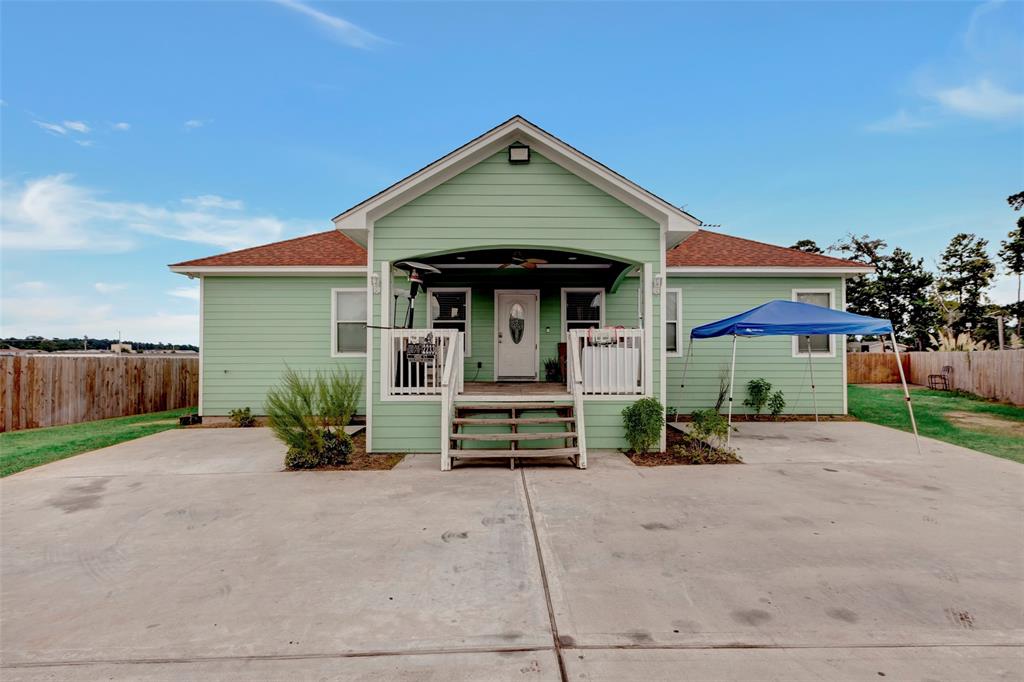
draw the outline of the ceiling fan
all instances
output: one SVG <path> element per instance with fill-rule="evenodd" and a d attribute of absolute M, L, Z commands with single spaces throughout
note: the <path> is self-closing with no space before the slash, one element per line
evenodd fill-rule
<path fill-rule="evenodd" d="M 517 266 L 527 269 L 536 269 L 538 265 L 547 264 L 547 260 L 539 258 L 526 258 L 522 256 L 521 252 L 516 252 L 512 253 L 511 262 L 505 263 L 499 266 L 500 269 Z"/>

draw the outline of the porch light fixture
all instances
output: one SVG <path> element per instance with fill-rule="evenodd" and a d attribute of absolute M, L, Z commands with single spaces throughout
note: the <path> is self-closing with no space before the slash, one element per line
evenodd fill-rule
<path fill-rule="evenodd" d="M 508 148 L 508 160 L 510 164 L 526 164 L 530 162 L 530 147 L 519 142 L 513 142 Z"/>
<path fill-rule="evenodd" d="M 371 274 L 370 279 L 372 290 L 374 294 L 381 294 L 381 282 L 380 275 L 375 272 Z"/>
<path fill-rule="evenodd" d="M 655 275 L 653 279 L 653 293 L 656 295 L 660 295 L 662 290 L 663 280 L 662 275 Z"/>

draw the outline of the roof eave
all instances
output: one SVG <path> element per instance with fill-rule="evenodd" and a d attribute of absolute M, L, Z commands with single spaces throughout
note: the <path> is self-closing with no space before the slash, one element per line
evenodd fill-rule
<path fill-rule="evenodd" d="M 714 275 L 751 276 L 779 276 L 802 275 L 831 276 L 842 276 L 846 277 L 872 274 L 875 270 L 873 266 L 837 265 L 839 266 L 667 266 L 668 275 L 687 276 Z"/>

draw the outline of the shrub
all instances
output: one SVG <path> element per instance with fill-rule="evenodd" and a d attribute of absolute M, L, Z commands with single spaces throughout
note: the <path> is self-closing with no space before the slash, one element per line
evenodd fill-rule
<path fill-rule="evenodd" d="M 252 427 L 256 426 L 257 422 L 256 418 L 252 415 L 250 407 L 246 407 L 244 408 L 234 409 L 229 412 L 229 417 L 234 426 L 239 427 Z"/>
<path fill-rule="evenodd" d="M 747 385 L 748 398 L 745 399 L 743 404 L 754 409 L 756 414 L 760 414 L 770 397 L 772 387 L 771 383 L 761 377 L 750 381 Z"/>
<path fill-rule="evenodd" d="M 687 447 L 678 446 L 674 447 L 674 454 L 688 464 L 711 464 L 735 462 L 741 461 L 737 454 L 723 446 L 723 441 L 727 438 L 729 431 L 729 425 L 727 419 L 714 409 L 705 409 L 692 412 L 691 437 L 687 442 Z"/>
<path fill-rule="evenodd" d="M 319 466 L 335 466 L 347 463 L 347 457 L 351 449 L 351 440 L 343 431 L 355 412 L 362 387 L 362 378 L 352 378 L 347 372 L 324 375 L 321 371 L 311 375 L 299 373 L 288 367 L 282 376 L 282 385 L 269 390 L 265 402 L 269 425 L 273 432 L 288 448 L 285 464 L 290 468 L 313 468 Z"/>
<path fill-rule="evenodd" d="M 544 361 L 545 379 L 550 382 L 561 382 L 561 366 L 560 361 L 556 358 L 549 358 Z"/>
<path fill-rule="evenodd" d="M 678 416 L 678 412 L 677 408 L 673 407 L 666 407 L 665 412 L 666 422 L 672 422 L 676 421 Z"/>
<path fill-rule="evenodd" d="M 706 409 L 693 412 L 692 417 L 691 429 L 694 436 L 709 445 L 713 445 L 712 440 L 723 441 L 728 435 L 729 426 L 727 419 L 713 409 Z"/>
<path fill-rule="evenodd" d="M 652 397 L 638 400 L 626 408 L 622 412 L 626 438 L 632 451 L 641 454 L 648 452 L 659 439 L 664 422 L 664 408 L 658 400 Z"/>
<path fill-rule="evenodd" d="M 786 405 L 783 392 L 780 390 L 773 393 L 767 401 L 767 406 L 771 414 L 777 417 L 782 413 Z"/>
<path fill-rule="evenodd" d="M 684 463 L 693 465 L 738 463 L 743 461 L 740 457 L 732 451 L 720 448 L 708 448 L 698 447 L 688 448 L 677 445 L 673 449 L 673 454 Z"/>

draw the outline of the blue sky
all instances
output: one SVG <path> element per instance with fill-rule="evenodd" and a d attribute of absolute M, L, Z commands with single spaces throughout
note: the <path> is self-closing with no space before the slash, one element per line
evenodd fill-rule
<path fill-rule="evenodd" d="M 558 3 L 341 3 L 283 2 L 0 3 L 2 238 L 0 335 L 131 337 L 154 341 L 195 342 L 198 335 L 196 284 L 165 270 L 167 263 L 330 228 L 330 217 L 517 112 L 725 232 L 784 245 L 806 237 L 827 245 L 851 230 L 884 237 L 932 263 L 954 232 L 975 231 L 996 246 L 1016 220 L 1004 197 L 1024 188 L 1024 7 L 1022 3 Z M 1015 288 L 1003 278 L 992 295 L 1007 302 Z"/>

